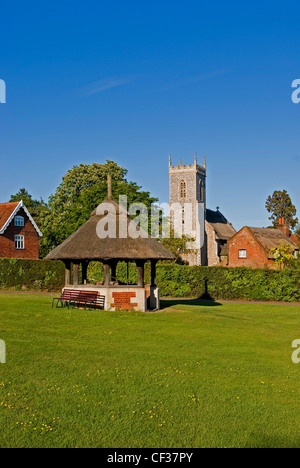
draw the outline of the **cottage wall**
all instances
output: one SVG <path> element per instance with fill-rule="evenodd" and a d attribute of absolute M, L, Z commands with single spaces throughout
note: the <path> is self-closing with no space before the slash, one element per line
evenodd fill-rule
<path fill-rule="evenodd" d="M 247 228 L 243 228 L 240 232 L 235 235 L 228 243 L 229 247 L 228 267 L 234 267 L 269 268 L 275 268 L 274 261 L 268 258 L 268 254 L 264 248 L 260 244 L 252 235 Z M 239 250 L 247 250 L 247 259 L 239 259 Z"/>
<path fill-rule="evenodd" d="M 5 231 L 4 234 L 0 235 L 0 257 L 13 258 L 35 259 L 39 259 L 39 236 L 31 222 L 22 207 L 18 212 L 17 216 L 24 216 L 24 227 L 20 227 L 14 226 L 14 218 L 10 224 Z M 14 236 L 17 235 L 23 235 L 25 239 L 25 250 L 16 250 Z"/>

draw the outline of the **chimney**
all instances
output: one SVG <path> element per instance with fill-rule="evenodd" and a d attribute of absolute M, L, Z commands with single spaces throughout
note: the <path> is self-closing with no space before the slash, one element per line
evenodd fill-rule
<path fill-rule="evenodd" d="M 279 224 L 277 225 L 277 229 L 281 231 L 285 236 L 289 238 L 290 236 L 290 230 L 289 225 L 285 224 L 285 219 L 286 218 L 283 217 L 279 218 Z"/>

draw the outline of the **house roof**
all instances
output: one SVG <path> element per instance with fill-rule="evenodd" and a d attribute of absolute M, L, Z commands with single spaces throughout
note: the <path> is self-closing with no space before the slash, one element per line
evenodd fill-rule
<path fill-rule="evenodd" d="M 111 260 L 115 259 L 122 260 L 138 259 L 149 260 L 158 260 L 175 259 L 175 256 L 166 248 L 156 240 L 152 238 L 143 230 L 144 237 L 132 238 L 129 233 L 129 225 L 132 221 L 127 212 L 113 199 L 106 199 L 91 215 L 90 219 L 73 234 L 60 245 L 47 255 L 46 259 L 57 260 Z M 97 224 L 106 218 L 105 209 L 105 205 L 109 203 L 109 212 L 112 213 L 115 209 L 116 217 L 116 226 L 115 237 L 111 237 L 100 238 L 97 233 Z M 124 232 L 120 232 L 120 215 L 125 215 Z"/>
<path fill-rule="evenodd" d="M 286 236 L 282 231 L 278 229 L 266 228 L 256 228 L 248 227 L 254 236 L 269 253 L 271 249 L 276 248 L 282 243 L 285 244 L 290 244 L 294 249 L 298 247 L 297 246 L 292 239 Z"/>
<path fill-rule="evenodd" d="M 0 235 L 4 234 L 4 233 L 11 222 L 17 214 L 21 208 L 23 209 L 40 237 L 43 236 L 33 219 L 23 202 L 24 201 L 19 202 L 1 203 L 0 206 Z"/>
<path fill-rule="evenodd" d="M 214 211 L 207 209 L 206 212 L 206 221 L 212 226 L 215 231 L 218 238 L 218 239 L 223 240 L 228 240 L 232 238 L 235 234 L 237 232 L 220 211 Z"/>
<path fill-rule="evenodd" d="M 19 204 L 20 203 L 16 202 L 14 203 L 4 203 L 0 204 L 0 232 L 4 231 L 7 223 L 13 215 Z"/>
<path fill-rule="evenodd" d="M 291 237 L 292 241 L 299 247 L 300 245 L 300 241 L 299 237 L 295 234 L 292 234 Z"/>

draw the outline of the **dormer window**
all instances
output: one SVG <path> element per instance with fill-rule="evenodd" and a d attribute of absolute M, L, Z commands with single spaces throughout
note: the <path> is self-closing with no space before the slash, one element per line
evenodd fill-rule
<path fill-rule="evenodd" d="M 14 223 L 16 227 L 24 227 L 24 217 L 22 216 L 16 216 L 14 219 Z"/>
<path fill-rule="evenodd" d="M 180 197 L 181 199 L 185 199 L 186 197 L 186 183 L 183 179 L 180 183 Z"/>

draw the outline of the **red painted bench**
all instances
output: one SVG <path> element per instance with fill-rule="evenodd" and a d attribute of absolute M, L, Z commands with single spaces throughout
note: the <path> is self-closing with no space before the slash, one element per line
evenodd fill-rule
<path fill-rule="evenodd" d="M 70 306 L 81 307 L 87 308 L 86 307 L 98 309 L 104 309 L 105 303 L 105 296 L 99 296 L 97 292 L 93 291 L 88 291 L 69 289 L 64 289 L 60 297 L 58 298 L 54 298 L 52 302 L 52 307 L 54 307 L 55 300 L 57 309 L 60 303 L 61 307 L 67 306 L 69 308 Z"/>

